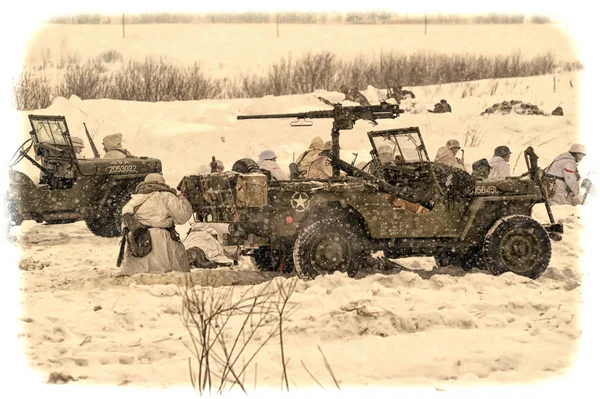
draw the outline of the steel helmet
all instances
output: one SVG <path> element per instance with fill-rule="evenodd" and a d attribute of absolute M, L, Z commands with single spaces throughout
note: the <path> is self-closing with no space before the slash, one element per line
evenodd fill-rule
<path fill-rule="evenodd" d="M 504 156 L 512 154 L 508 146 L 499 146 L 495 148 L 494 152 L 494 156 L 504 157 Z"/>
<path fill-rule="evenodd" d="M 72 142 L 74 147 L 79 147 L 83 148 L 84 146 L 84 142 L 82 138 L 76 136 L 72 136 L 71 139 Z"/>
<path fill-rule="evenodd" d="M 276 154 L 271 150 L 265 150 L 261 152 L 259 156 L 259 161 L 269 160 L 274 159 L 276 158 Z"/>
<path fill-rule="evenodd" d="M 570 147 L 569 152 L 576 153 L 580 153 L 586 155 L 587 150 L 586 150 L 585 146 L 581 144 L 575 143 Z"/>
<path fill-rule="evenodd" d="M 460 149 L 461 147 L 460 143 L 455 139 L 451 139 L 446 142 L 446 147 L 449 148 L 456 148 L 456 147 Z"/>

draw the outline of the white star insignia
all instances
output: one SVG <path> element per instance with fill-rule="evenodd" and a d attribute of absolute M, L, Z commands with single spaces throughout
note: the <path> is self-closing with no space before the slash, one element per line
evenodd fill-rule
<path fill-rule="evenodd" d="M 310 200 L 309 199 L 308 195 L 305 193 L 300 192 L 296 192 L 291 198 L 291 204 L 294 209 L 298 212 L 303 212 L 308 208 Z"/>

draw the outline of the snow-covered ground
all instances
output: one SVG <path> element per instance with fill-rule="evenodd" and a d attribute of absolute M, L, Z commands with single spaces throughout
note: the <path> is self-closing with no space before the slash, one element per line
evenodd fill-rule
<path fill-rule="evenodd" d="M 293 299 L 299 303 L 286 334 L 289 375 L 297 387 L 316 386 L 301 364 L 302 360 L 321 382 L 333 387 L 316 346 L 322 347 L 342 387 L 419 384 L 444 389 L 469 383 L 524 383 L 563 375 L 572 366 L 580 338 L 582 268 L 578 264 L 583 251 L 579 236 L 583 230 L 582 208 L 557 207 L 555 216 L 565 224 L 565 240 L 554 244 L 551 265 L 537 282 L 509 274 L 497 277 L 477 271 L 460 277 L 445 271 L 426 280 L 411 272 L 389 275 L 372 275 L 356 280 L 340 274 L 298 284 Z M 171 276 L 148 286 L 140 279 L 120 280 L 113 277 L 118 270 L 114 265 L 119 239 L 94 237 L 81 222 L 69 225 L 43 225 L 27 222 L 11 231 L 17 240 L 11 244 L 19 252 L 23 311 L 19 336 L 30 365 L 44 380 L 51 371 L 63 371 L 78 379 L 74 384 L 129 384 L 137 386 L 188 385 L 188 350 L 184 344 L 189 338 L 179 318 L 181 299 Z M 102 100 L 57 99 L 51 107 L 34 113 L 65 115 L 74 134 L 81 135 L 84 121 L 98 140 L 107 133 L 122 131 L 126 148 L 137 154 L 161 158 L 166 181 L 173 185 L 216 155 L 228 169 L 237 158 L 256 157 L 264 148 L 275 150 L 283 166 L 303 150 L 315 134 L 327 138 L 331 121 L 316 121 L 312 128 L 291 128 L 287 120 L 236 121 L 235 115 L 327 109 L 314 95 L 338 98 L 340 93 L 320 93 L 246 100 L 149 103 Z M 466 131 L 483 138 L 477 147 L 464 147 L 466 163 L 491 155 L 495 145 L 508 144 L 515 154 L 514 174 L 525 171 L 524 160 L 517 155 L 529 145 L 535 146 L 543 166 L 578 139 L 578 73 L 557 74 L 557 90 L 553 92 L 553 76 L 501 80 L 494 96 L 490 96 L 488 81 L 415 88 L 417 104 L 429 109 L 442 96 L 453 105 L 453 114 L 402 114 L 398 119 L 382 121 L 378 128 L 419 125 L 432 155 L 449 137 L 464 141 Z M 566 116 L 478 115 L 495 102 L 512 99 L 531 101 L 547 112 L 562 104 Z M 257 387 L 280 388 L 278 349 L 275 340 L 259 354 Z M 352 159 L 351 152 L 359 152 L 359 160 L 368 158 L 366 132 L 373 127 L 361 120 L 354 130 L 341 132 L 342 157 Z M 398 261 L 414 269 L 432 269 L 431 258 Z M 470 96 L 461 98 L 466 85 L 474 88 Z M 545 218 L 542 207 L 534 212 L 541 221 Z M 252 267 L 246 258 L 242 268 Z M 23 138 L 29 127 L 24 123 Z M 178 229 L 185 234 L 187 225 Z"/>
<path fill-rule="evenodd" d="M 597 311 L 590 308 L 595 261 L 580 262 L 598 253 L 593 244 L 599 229 L 589 221 L 597 212 L 597 199 L 582 207 L 554 207 L 555 217 L 565 225 L 564 240 L 554 244 L 549 269 L 535 282 L 509 273 L 496 278 L 484 272 L 460 273 L 449 269 L 426 279 L 413 271 L 390 275 L 376 274 L 353 280 L 340 273 L 308 282 L 299 281 L 291 300 L 298 303 L 285 336 L 291 389 L 312 389 L 312 394 L 325 394 L 304 369 L 302 362 L 331 395 L 337 390 L 317 347 L 322 348 L 345 396 L 366 388 L 419 389 L 400 393 L 406 396 L 458 395 L 492 396 L 518 388 L 520 393 L 541 387 L 555 394 L 575 394 L 579 390 L 565 383 L 591 376 L 596 348 L 589 327 Z M 22 309 L 16 322 L 20 337 L 11 336 L 3 344 L 20 348 L 25 355 L 27 381 L 33 384 L 45 382 L 51 372 L 63 372 L 77 379 L 66 386 L 178 387 L 190 394 L 188 364 L 190 339 L 180 320 L 181 300 L 173 277 L 115 279 L 118 239 L 94 237 L 81 222 L 68 225 L 43 225 L 28 221 L 11 230 L 15 241 L 2 243 L 6 266 L 5 284 L 18 284 Z M 174 187 L 184 175 L 192 173 L 215 154 L 229 168 L 238 158 L 256 157 L 263 149 L 273 149 L 284 168 L 317 134 L 327 140 L 331 125 L 329 120 L 316 120 L 311 128 L 291 128 L 288 120 L 236 121 L 239 114 L 296 112 L 329 108 L 315 97 L 339 99 L 340 93 L 319 92 L 303 95 L 255 99 L 152 103 L 104 100 L 56 99 L 49 108 L 30 113 L 66 115 L 72 134 L 84 137 L 82 122 L 86 122 L 98 145 L 105 134 L 123 132 L 125 147 L 135 154 L 161 158 L 166 181 Z M 491 155 L 496 145 L 508 144 L 514 153 L 510 165 L 515 175 L 525 170 L 522 151 L 532 144 L 544 165 L 574 142 L 581 140 L 583 73 L 561 73 L 556 75 L 411 88 L 417 94 L 415 108 L 424 112 L 401 115 L 398 119 L 381 121 L 377 129 L 419 125 L 431 157 L 449 137 L 464 143 L 471 136 L 482 139 L 478 146 L 464 146 L 466 164 Z M 281 365 L 277 340 L 272 340 L 257 356 L 256 386 L 259 393 L 281 390 Z M 548 113 L 560 104 L 566 116 L 479 115 L 486 108 L 503 100 L 529 101 Z M 360 120 L 354 130 L 341 132 L 342 159 L 351 160 L 358 151 L 358 161 L 369 159 L 366 132 L 375 128 Z M 432 269 L 431 258 L 397 260 L 411 269 Z M 443 97 L 453 107 L 453 114 L 427 113 Z M 27 112 L 12 112 L 21 120 L 21 139 L 28 138 Z M 584 175 L 596 167 L 591 153 L 581 165 Z M 250 393 L 254 392 L 254 366 L 246 379 Z M 534 217 L 545 221 L 544 207 L 535 206 Z M 377 98 L 378 92 L 371 87 L 365 94 L 371 99 Z M 33 177 L 36 173 L 23 161 L 20 166 Z M 252 267 L 247 258 L 241 268 Z M 124 387 L 114 392 L 130 394 Z M 236 295 L 247 287 L 236 287 Z M 69 43 L 78 40 L 69 34 Z"/>

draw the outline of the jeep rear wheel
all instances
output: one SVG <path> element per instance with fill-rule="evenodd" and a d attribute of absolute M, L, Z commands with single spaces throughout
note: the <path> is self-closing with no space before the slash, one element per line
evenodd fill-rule
<path fill-rule="evenodd" d="M 354 277 L 368 254 L 365 248 L 363 235 L 348 221 L 342 221 L 338 219 L 328 218 L 316 222 L 308 226 L 300 232 L 294 244 L 293 253 L 294 266 L 298 275 L 304 279 L 313 279 L 320 275 L 332 274 L 336 271 L 347 272 L 350 277 Z"/>
<path fill-rule="evenodd" d="M 502 218 L 495 223 L 485 236 L 482 251 L 482 262 L 492 274 L 499 275 L 506 272 L 510 272 L 533 279 L 539 277 L 548 267 L 551 255 L 551 243 L 548 235 L 542 226 L 532 218 L 521 215 L 514 215 Z"/>

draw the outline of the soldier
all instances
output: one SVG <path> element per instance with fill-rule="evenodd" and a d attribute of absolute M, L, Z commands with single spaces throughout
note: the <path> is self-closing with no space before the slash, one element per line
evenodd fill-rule
<path fill-rule="evenodd" d="M 122 147 L 122 133 L 116 133 L 105 136 L 102 141 L 105 153 L 104 158 L 121 158 L 136 157 L 128 151 Z"/>
<path fill-rule="evenodd" d="M 210 223 L 196 222 L 191 219 L 190 224 L 191 228 L 183 243 L 189 260 L 190 268 L 213 268 L 232 265 L 233 261 L 226 256 L 224 249 L 219 239 L 219 234 L 215 227 L 215 224 Z"/>
<path fill-rule="evenodd" d="M 82 154 L 81 154 L 84 147 L 84 142 L 82 138 L 76 136 L 72 136 L 71 139 L 76 157 L 79 159 L 85 158 L 86 157 Z"/>
<path fill-rule="evenodd" d="M 278 180 L 290 180 L 286 173 L 279 166 L 276 161 L 277 157 L 273 150 L 265 150 L 260 153 L 259 156 L 258 166 L 262 169 L 264 169 L 270 172 L 273 179 Z"/>
<path fill-rule="evenodd" d="M 445 99 L 441 99 L 440 103 L 436 103 L 433 110 L 429 110 L 429 112 L 436 113 L 441 113 L 452 112 L 452 109 Z"/>
<path fill-rule="evenodd" d="M 487 160 L 488 159 L 482 158 L 472 164 L 472 175 L 475 179 L 479 181 L 483 180 L 488 179 L 490 172 L 491 168 Z"/>
<path fill-rule="evenodd" d="M 307 178 L 314 179 L 327 179 L 333 175 L 333 169 L 326 154 L 330 152 L 332 148 L 332 141 L 328 141 L 324 143 L 322 151 L 318 155 L 311 163 L 306 174 Z"/>
<path fill-rule="evenodd" d="M 223 173 L 225 168 L 223 163 L 221 160 L 217 160 L 215 161 L 216 165 L 216 172 L 211 172 L 214 173 Z M 211 168 L 212 171 L 212 161 L 210 165 L 209 163 L 209 167 Z"/>
<path fill-rule="evenodd" d="M 379 160 L 382 165 L 389 164 L 393 163 L 394 159 L 393 158 L 393 149 L 391 146 L 384 144 L 377 148 L 378 156 L 379 156 Z"/>
<path fill-rule="evenodd" d="M 362 106 L 369 106 L 370 104 L 367 99 L 363 94 L 359 92 L 358 87 L 355 87 L 351 89 L 346 85 L 342 85 L 340 90 L 345 96 L 345 100 L 354 102 L 358 102 Z"/>
<path fill-rule="evenodd" d="M 489 176 L 489 179 L 494 180 L 503 180 L 510 176 L 510 168 L 508 162 L 510 159 L 511 152 L 508 146 L 500 146 L 495 148 L 494 155 L 490 161 L 489 164 L 491 168 Z"/>
<path fill-rule="evenodd" d="M 586 154 L 586 149 L 582 144 L 575 143 L 570 147 L 569 151 L 561 154 L 555 158 L 549 166 L 545 169 L 546 177 L 554 180 L 554 189 L 550 193 L 549 203 L 553 205 L 560 205 L 569 204 L 575 206 L 581 204 L 582 200 L 579 194 L 580 188 L 578 183 L 580 178 L 577 168 L 577 164 L 583 159 Z"/>
<path fill-rule="evenodd" d="M 323 149 L 324 142 L 318 135 L 312 139 L 308 150 L 304 151 L 297 159 L 295 163 L 297 164 L 298 177 L 303 177 L 307 172 L 311 163 L 318 155 Z"/>
<path fill-rule="evenodd" d="M 413 99 L 416 97 L 414 93 L 412 91 L 408 90 L 404 90 L 402 86 L 395 86 L 388 90 L 387 97 L 387 99 L 394 98 L 398 104 L 400 104 L 402 100 Z"/>
<path fill-rule="evenodd" d="M 451 166 L 464 170 L 465 170 L 462 159 L 457 158 L 456 155 L 461 147 L 459 142 L 455 139 L 451 139 L 447 141 L 445 146 L 440 148 L 439 149 L 434 160 L 434 162 Z"/>
<path fill-rule="evenodd" d="M 152 249 L 148 255 L 141 257 L 134 257 L 130 250 L 126 251 L 120 275 L 130 275 L 138 273 L 164 273 L 174 271 L 189 272 L 189 264 L 185 248 L 175 230 L 175 224 L 183 224 L 189 220 L 193 212 L 192 206 L 182 193 L 178 195 L 167 185 L 163 176 L 157 173 L 150 173 L 137 187 L 129 202 L 123 207 L 122 214 L 130 214 L 135 220 L 148 228 L 150 234 Z"/>

